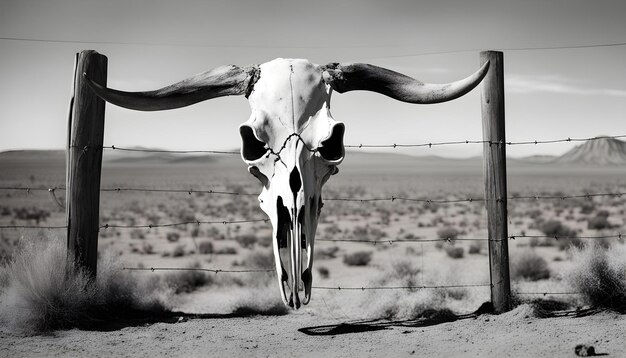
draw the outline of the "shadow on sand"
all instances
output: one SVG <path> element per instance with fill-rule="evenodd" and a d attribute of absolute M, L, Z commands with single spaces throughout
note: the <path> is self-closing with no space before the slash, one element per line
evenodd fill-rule
<path fill-rule="evenodd" d="M 193 314 L 181 312 L 155 311 L 150 311 L 142 310 L 126 311 L 123 315 L 111 316 L 104 318 L 97 318 L 93 317 L 87 321 L 75 325 L 78 329 L 89 331 L 114 331 L 129 327 L 147 326 L 158 323 L 166 323 L 171 324 L 184 322 L 194 319 L 218 319 L 241 318 L 256 316 L 277 316 L 284 315 L 289 312 L 285 309 L 266 309 L 261 311 L 247 308 L 240 308 L 231 313 L 221 314 L 210 313 L 202 314 Z"/>
<path fill-rule="evenodd" d="M 428 310 L 424 312 L 418 317 L 414 319 L 400 320 L 375 319 L 371 320 L 358 320 L 336 324 L 301 328 L 297 330 L 310 336 L 329 336 L 356 333 L 375 331 L 390 329 L 396 327 L 404 327 L 409 328 L 425 327 L 467 319 L 474 319 L 484 314 L 493 314 L 493 307 L 490 302 L 486 302 L 476 311 L 470 314 L 458 315 L 447 309 L 441 310 Z M 556 301 L 537 301 L 533 303 L 536 318 L 562 317 L 566 316 L 581 317 L 599 312 L 599 310 L 591 308 L 574 310 L 566 309 L 564 304 Z"/>
<path fill-rule="evenodd" d="M 279 316 L 288 314 L 288 310 L 284 306 L 280 305 L 269 309 L 259 310 L 247 308 L 240 308 L 231 313 L 219 314 L 214 313 L 192 314 L 182 312 L 127 310 L 122 314 L 118 314 L 114 316 L 98 314 L 98 318 L 93 316 L 89 320 L 81 322 L 73 326 L 80 329 L 90 331 L 114 331 L 129 327 L 147 326 L 158 323 L 166 323 L 173 324 L 198 319 L 218 319 L 241 318 L 256 316 Z M 449 310 L 426 310 L 416 319 L 398 320 L 375 319 L 363 320 L 358 320 L 336 324 L 308 327 L 297 329 L 302 333 L 314 336 L 328 336 L 384 330 L 396 327 L 425 327 L 467 319 L 473 319 L 483 314 L 490 314 L 494 311 L 490 302 L 482 304 L 478 310 L 470 314 L 458 315 Z M 592 308 L 573 310 L 567 310 L 563 304 L 553 301 L 535 301 L 533 305 L 535 309 L 535 317 L 541 318 L 571 316 L 578 317 L 596 313 L 602 310 Z"/>

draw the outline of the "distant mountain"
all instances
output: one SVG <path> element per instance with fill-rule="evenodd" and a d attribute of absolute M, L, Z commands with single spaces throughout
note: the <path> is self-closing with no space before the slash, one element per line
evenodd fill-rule
<path fill-rule="evenodd" d="M 559 157 L 555 159 L 553 163 L 566 164 L 601 165 L 626 165 L 626 142 L 612 138 L 601 138 L 588 141 L 575 147 Z"/>

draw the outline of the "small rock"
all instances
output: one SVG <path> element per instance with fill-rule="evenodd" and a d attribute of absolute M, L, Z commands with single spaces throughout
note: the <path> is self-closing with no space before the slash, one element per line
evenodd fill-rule
<path fill-rule="evenodd" d="M 180 316 L 178 319 L 177 323 L 187 322 L 188 320 L 188 318 L 186 317 Z"/>
<path fill-rule="evenodd" d="M 575 347 L 575 354 L 582 357 L 593 356 L 595 355 L 595 350 L 593 346 L 588 346 L 580 344 Z"/>

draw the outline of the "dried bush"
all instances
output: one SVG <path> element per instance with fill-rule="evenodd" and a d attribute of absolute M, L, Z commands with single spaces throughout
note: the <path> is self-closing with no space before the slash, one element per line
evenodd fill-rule
<path fill-rule="evenodd" d="M 588 229 L 597 230 L 609 229 L 613 226 L 609 223 L 608 218 L 609 214 L 607 210 L 602 210 L 597 213 L 595 217 L 588 219 Z"/>
<path fill-rule="evenodd" d="M 22 220 L 35 220 L 38 225 L 41 221 L 45 221 L 50 215 L 50 212 L 44 209 L 32 207 L 33 208 L 18 208 L 14 209 L 14 213 L 16 218 Z"/>
<path fill-rule="evenodd" d="M 571 246 L 579 247 L 583 244 L 581 240 L 577 238 L 577 232 L 557 220 L 551 220 L 542 224 L 540 229 L 546 236 L 555 237 L 557 238 L 557 245 L 560 250 L 564 250 Z"/>
<path fill-rule="evenodd" d="M 572 248 L 570 252 L 575 263 L 568 272 L 564 275 L 567 282 L 573 287 L 574 291 L 580 292 L 584 301 L 591 306 L 614 310 L 626 314 L 626 246 L 622 244 L 614 244 L 607 250 L 598 245 L 588 245 L 582 248 Z"/>
<path fill-rule="evenodd" d="M 219 249 L 215 251 L 216 254 L 221 255 L 236 255 L 237 253 L 237 249 L 233 247 L 228 246 Z"/>
<path fill-rule="evenodd" d="M 460 235 L 460 233 L 457 229 L 453 227 L 448 226 L 443 228 L 442 228 L 437 231 L 437 234 L 440 239 L 444 239 L 453 241 L 454 240 Z"/>
<path fill-rule="evenodd" d="M 330 272 L 328 268 L 324 266 L 319 266 L 317 269 L 318 272 L 321 278 L 325 279 L 329 278 L 330 274 Z"/>
<path fill-rule="evenodd" d="M 93 282 L 85 272 L 74 268 L 74 262 L 68 262 L 66 246 L 64 240 L 43 239 L 25 240 L 10 262 L 3 269 L 6 274 L 6 288 L 0 293 L 0 318 L 3 324 L 12 329 L 30 334 L 57 329 L 75 327 L 88 328 L 100 323 L 126 318 L 144 311 L 146 315 L 162 313 L 167 310 L 161 299 L 162 292 L 153 290 L 136 276 L 127 271 L 122 270 L 122 266 L 110 252 L 105 251 L 99 258 L 97 279 Z"/>
<path fill-rule="evenodd" d="M 550 277 L 550 271 L 547 262 L 533 250 L 526 250 L 517 255 L 513 256 L 511 263 L 511 275 L 514 280 L 524 279 L 533 281 L 537 281 L 542 279 L 546 279 Z"/>
<path fill-rule="evenodd" d="M 478 241 L 475 241 L 471 243 L 469 248 L 468 251 L 469 254 L 480 254 L 483 248 L 483 244 L 482 243 Z"/>
<path fill-rule="evenodd" d="M 247 255 L 243 261 L 244 266 L 256 269 L 272 269 L 275 265 L 273 251 L 267 251 L 263 252 L 259 251 L 260 252 L 254 252 Z"/>
<path fill-rule="evenodd" d="M 368 265 L 372 258 L 372 252 L 366 251 L 359 251 L 344 255 L 343 259 L 343 263 L 349 266 L 364 266 Z"/>
<path fill-rule="evenodd" d="M 172 252 L 172 257 L 181 257 L 185 256 L 185 245 L 184 245 L 180 244 L 182 245 L 177 245 Z"/>
<path fill-rule="evenodd" d="M 144 254 L 148 254 L 148 255 L 156 253 L 154 251 L 153 245 L 152 245 L 148 243 L 144 242 L 142 245 L 142 249 Z"/>
<path fill-rule="evenodd" d="M 447 246 L 445 250 L 446 254 L 450 257 L 454 259 L 459 259 L 464 257 L 464 251 L 463 247 L 453 246 Z"/>
<path fill-rule="evenodd" d="M 332 259 L 336 258 L 336 256 L 339 250 L 339 247 L 335 246 L 330 246 L 332 247 L 328 247 L 316 248 L 314 252 L 314 258 L 317 260 Z"/>
<path fill-rule="evenodd" d="M 246 248 L 253 248 L 257 241 L 258 240 L 256 236 L 251 234 L 247 234 L 243 235 L 239 235 L 235 237 L 235 241 L 237 241 L 241 247 Z"/>
<path fill-rule="evenodd" d="M 171 289 L 177 294 L 184 293 L 190 293 L 197 290 L 198 288 L 210 285 L 214 282 L 214 276 L 207 273 L 206 271 L 194 270 L 202 267 L 197 261 L 186 267 L 193 270 L 176 271 L 178 272 L 168 274 L 163 276 L 163 280 L 166 286 Z"/>
<path fill-rule="evenodd" d="M 130 233 L 130 237 L 133 239 L 145 239 L 145 233 L 140 229 L 133 229 Z"/>
<path fill-rule="evenodd" d="M 214 247 L 212 242 L 208 241 L 202 241 L 198 246 L 198 250 L 200 254 L 212 254 L 214 251 Z"/>
<path fill-rule="evenodd" d="M 175 242 L 179 241 L 180 237 L 180 234 L 175 232 L 168 232 L 166 235 L 166 239 L 170 242 Z"/>

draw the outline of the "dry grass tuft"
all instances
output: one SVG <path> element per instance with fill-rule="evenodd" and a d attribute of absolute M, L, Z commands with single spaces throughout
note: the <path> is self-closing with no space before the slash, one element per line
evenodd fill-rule
<path fill-rule="evenodd" d="M 522 252 L 512 257 L 511 266 L 511 275 L 514 280 L 527 279 L 525 280 L 536 281 L 550 278 L 550 272 L 547 261 L 540 256 L 533 250 L 529 249 Z"/>
<path fill-rule="evenodd" d="M 465 298 L 467 294 L 467 289 L 415 289 L 392 291 L 371 291 L 363 297 L 362 305 L 372 318 L 397 319 L 419 319 L 423 318 L 438 319 L 440 313 L 450 317 L 451 313 L 449 306 L 451 301 Z M 372 283 L 373 286 L 399 286 L 410 287 L 436 284 L 432 282 L 421 283 L 419 279 L 420 270 L 411 262 L 407 260 L 401 260 L 394 263 L 384 272 L 380 278 Z"/>
<path fill-rule="evenodd" d="M 626 245 L 620 244 L 614 244 L 607 250 L 598 245 L 587 245 L 581 249 L 571 248 L 572 259 L 576 264 L 566 273 L 565 277 L 575 291 L 580 292 L 585 303 L 595 307 L 611 309 L 622 313 L 626 313 Z"/>
<path fill-rule="evenodd" d="M 367 266 L 372 258 L 372 252 L 368 251 L 358 251 L 344 255 L 343 259 L 343 263 L 349 266 Z"/>
<path fill-rule="evenodd" d="M 177 271 L 173 273 L 169 273 L 161 277 L 165 285 L 165 286 L 172 290 L 175 294 L 190 293 L 195 291 L 202 287 L 208 286 L 214 284 L 214 275 L 211 275 L 204 271 L 194 270 L 186 270 L 182 271 Z M 187 268 L 194 269 L 202 268 L 200 262 L 197 261 L 187 266 Z"/>
<path fill-rule="evenodd" d="M 3 269 L 6 273 L 6 286 L 0 295 L 0 318 L 4 324 L 13 330 L 28 334 L 33 334 L 57 329 L 75 327 L 89 327 L 96 324 L 117 319 L 123 319 L 140 311 L 158 313 L 168 311 L 159 292 L 151 290 L 128 271 L 124 271 L 113 255 L 104 252 L 99 261 L 97 279 L 94 283 L 86 273 L 73 268 L 73 262 L 66 262 L 66 246 L 62 240 L 38 238 L 26 241 L 17 251 L 10 262 Z"/>

